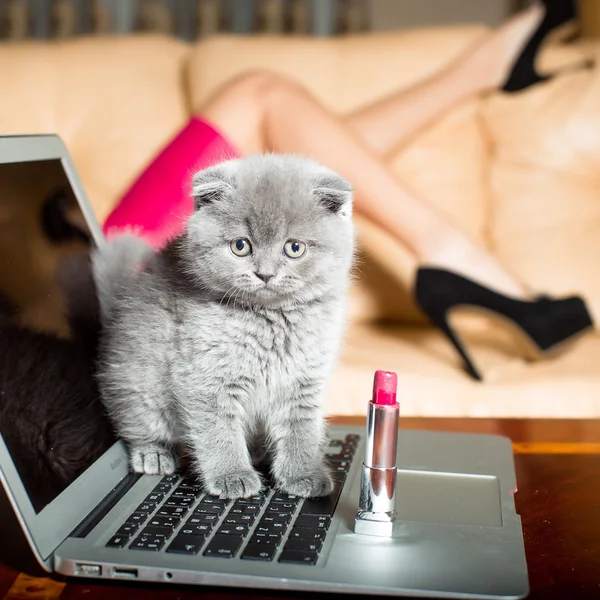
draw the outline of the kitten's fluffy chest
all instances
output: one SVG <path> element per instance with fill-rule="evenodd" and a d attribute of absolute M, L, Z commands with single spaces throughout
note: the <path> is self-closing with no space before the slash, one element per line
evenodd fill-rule
<path fill-rule="evenodd" d="M 287 394 L 298 380 L 313 377 L 329 367 L 337 348 L 342 321 L 341 317 L 342 311 L 341 301 L 331 301 L 300 307 L 290 310 L 248 309 L 217 304 L 189 304 L 183 308 L 176 342 L 178 363 L 182 362 L 206 374 L 206 379 L 211 379 L 211 373 L 219 372 L 224 379 L 230 382 L 239 382 L 246 411 L 254 413 L 262 412 L 268 404 Z"/>

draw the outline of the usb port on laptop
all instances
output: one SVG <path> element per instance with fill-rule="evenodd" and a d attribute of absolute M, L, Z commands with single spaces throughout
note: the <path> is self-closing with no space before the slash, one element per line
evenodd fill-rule
<path fill-rule="evenodd" d="M 138 576 L 138 569 L 113 568 L 112 575 L 113 573 L 113 577 L 136 579 Z"/>
<path fill-rule="evenodd" d="M 99 565 L 79 563 L 76 563 L 75 568 L 75 576 L 102 576 L 102 567 Z"/>

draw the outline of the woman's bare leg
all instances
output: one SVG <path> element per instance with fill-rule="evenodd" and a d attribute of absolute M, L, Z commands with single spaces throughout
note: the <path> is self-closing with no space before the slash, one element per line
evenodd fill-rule
<path fill-rule="evenodd" d="M 513 62 L 527 39 L 543 17 L 544 10 L 540 2 L 513 17 L 495 31 L 485 34 L 442 70 L 418 84 L 375 103 L 347 116 L 345 121 L 375 153 L 385 157 L 396 150 L 410 139 L 412 135 L 461 101 L 481 93 L 498 89 L 507 78 Z"/>
<path fill-rule="evenodd" d="M 268 151 L 300 154 L 311 157 L 340 173 L 353 183 L 355 190 L 355 209 L 390 232 L 412 250 L 420 263 L 445 267 L 470 277 L 485 285 L 507 294 L 522 296 L 526 294 L 524 287 L 504 268 L 492 254 L 469 239 L 458 229 L 449 223 L 433 208 L 409 192 L 386 166 L 340 118 L 326 111 L 301 87 L 277 76 L 264 73 L 250 73 L 232 82 L 218 93 L 200 114 L 212 123 L 245 155 Z"/>

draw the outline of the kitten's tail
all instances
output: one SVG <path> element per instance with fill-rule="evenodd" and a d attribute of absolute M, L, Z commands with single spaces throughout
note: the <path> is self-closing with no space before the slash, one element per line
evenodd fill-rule
<path fill-rule="evenodd" d="M 115 299 L 134 277 L 136 272 L 155 250 L 145 240 L 130 233 L 120 235 L 105 243 L 103 247 L 97 249 L 92 256 L 93 273 L 99 300 L 101 319 L 105 323 L 109 317 L 115 302 Z"/>

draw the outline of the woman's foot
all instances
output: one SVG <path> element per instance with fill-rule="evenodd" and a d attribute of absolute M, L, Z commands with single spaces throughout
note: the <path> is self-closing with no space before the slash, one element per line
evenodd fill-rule
<path fill-rule="evenodd" d="M 447 269 L 468 278 L 493 291 L 512 297 L 524 300 L 531 298 L 532 294 L 524 285 L 519 282 L 493 254 L 479 245 L 476 245 L 461 233 L 456 231 L 437 237 L 437 243 L 426 251 L 421 253 L 420 260 L 420 266 L 433 266 Z"/>
<path fill-rule="evenodd" d="M 536 2 L 532 6 L 512 17 L 497 29 L 486 35 L 483 41 L 477 42 L 476 46 L 468 48 L 464 55 L 458 59 L 459 67 L 467 78 L 481 91 L 491 91 L 496 90 L 502 86 L 510 73 L 515 61 L 532 34 L 544 18 L 545 10 L 542 4 Z"/>
<path fill-rule="evenodd" d="M 417 271 L 415 286 L 415 299 L 420 308 L 429 318 L 447 337 L 463 360 L 468 373 L 475 379 L 481 381 L 482 375 L 473 362 L 459 337 L 449 322 L 449 314 L 454 308 L 467 305 L 488 311 L 502 317 L 519 330 L 529 342 L 525 347 L 529 356 L 537 359 L 545 357 L 563 347 L 565 343 L 573 340 L 593 328 L 594 323 L 584 300 L 580 297 L 553 298 L 547 297 L 530 301 L 515 300 L 494 292 L 474 282 L 446 270 L 422 268 Z"/>

